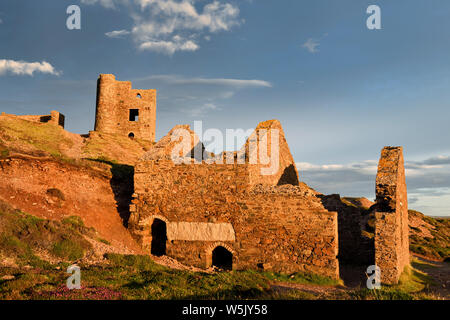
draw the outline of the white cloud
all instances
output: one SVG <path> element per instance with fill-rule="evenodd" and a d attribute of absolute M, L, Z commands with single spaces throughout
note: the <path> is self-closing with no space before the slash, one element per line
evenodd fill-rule
<path fill-rule="evenodd" d="M 131 31 L 123 30 L 117 30 L 113 31 L 105 33 L 106 36 L 112 38 L 121 38 L 131 33 L 129 32 Z"/>
<path fill-rule="evenodd" d="M 264 80 L 250 79 L 251 80 L 243 79 L 219 78 L 204 78 L 200 77 L 186 78 L 176 75 L 155 75 L 140 79 L 136 79 L 139 81 L 146 80 L 156 80 L 164 82 L 169 84 L 180 85 L 208 85 L 225 86 L 238 88 L 253 87 L 272 87 L 272 84 L 269 82 Z M 224 94 L 228 97 L 232 97 L 232 92 L 228 91 Z"/>
<path fill-rule="evenodd" d="M 317 49 L 320 44 L 319 41 L 316 40 L 312 38 L 309 38 L 302 46 L 302 47 L 307 49 L 310 53 L 316 53 L 320 50 Z"/>
<path fill-rule="evenodd" d="M 60 75 L 60 72 L 55 70 L 55 68 L 49 63 L 44 61 L 42 62 L 31 62 L 19 61 L 0 59 L 0 75 L 5 75 L 3 74 L 9 73 L 15 75 L 26 75 L 33 76 L 34 73 L 40 73 L 56 75 Z"/>
<path fill-rule="evenodd" d="M 172 40 L 174 41 L 148 41 L 144 42 L 139 45 L 139 49 L 144 50 L 148 50 L 167 54 L 172 55 L 177 51 L 195 51 L 199 49 L 199 46 L 194 42 L 190 40 L 185 41 L 177 39 Z"/>
<path fill-rule="evenodd" d="M 215 0 L 210 0 L 200 8 L 194 4 L 206 2 L 197 0 L 136 0 L 132 1 L 122 0 L 81 0 L 86 4 L 98 4 L 111 9 L 124 5 L 134 23 L 130 31 L 126 31 L 132 36 L 138 47 L 142 50 L 148 50 L 170 55 L 178 51 L 197 51 L 200 47 L 197 39 L 211 39 L 210 35 L 222 31 L 229 31 L 232 27 L 240 24 L 238 7 L 232 4 Z M 106 34 L 115 35 L 114 30 Z M 123 31 L 120 36 L 126 35 Z"/>

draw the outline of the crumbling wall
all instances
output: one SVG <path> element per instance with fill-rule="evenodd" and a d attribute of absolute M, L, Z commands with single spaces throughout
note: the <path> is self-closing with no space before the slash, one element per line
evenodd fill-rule
<path fill-rule="evenodd" d="M 254 132 L 252 133 L 240 153 L 245 155 L 245 161 L 255 164 L 249 168 L 250 183 L 254 185 L 260 184 L 267 185 L 282 185 L 284 184 L 299 185 L 299 175 L 293 158 L 288 145 L 286 139 L 281 123 L 277 120 L 270 120 L 259 123 Z"/>
<path fill-rule="evenodd" d="M 167 254 L 183 263 L 203 268 L 209 267 L 211 263 L 211 253 L 215 246 L 220 245 L 226 247 L 233 255 L 233 269 L 253 269 L 262 268 L 268 270 L 287 272 L 307 271 L 338 278 L 337 247 L 337 214 L 323 208 L 320 199 L 306 195 L 296 186 L 271 186 L 268 190 L 262 187 L 256 188 L 250 183 L 249 164 L 236 165 L 220 164 L 186 164 L 176 165 L 170 160 L 154 161 L 141 161 L 135 168 L 135 197 L 131 208 L 130 229 L 136 240 L 149 251 L 151 242 L 151 224 L 155 218 L 164 220 L 171 229 L 170 224 L 183 222 L 216 224 L 218 230 L 218 225 L 231 224 L 235 234 L 235 240 L 223 234 L 222 238 L 217 236 L 209 241 L 191 241 L 167 238 Z"/>
<path fill-rule="evenodd" d="M 405 266 L 409 264 L 409 241 L 407 191 L 405 179 L 405 171 L 402 147 L 385 147 L 381 153 L 376 180 L 376 211 L 375 216 L 376 220 L 375 225 L 375 260 L 376 264 L 381 270 L 381 282 L 389 284 L 397 283 Z"/>
<path fill-rule="evenodd" d="M 116 81 L 114 75 L 110 74 L 101 74 L 98 80 L 97 89 L 96 117 L 95 126 L 95 131 L 116 134 L 148 140 L 153 142 L 155 138 L 156 114 L 156 90 L 144 90 L 132 89 L 132 83 L 129 81 Z"/>
<path fill-rule="evenodd" d="M 1 116 L 5 116 L 12 117 L 16 118 L 33 122 L 42 123 L 50 123 L 61 126 L 63 128 L 64 128 L 65 122 L 65 116 L 59 112 L 57 111 L 51 111 L 51 115 L 21 115 L 7 114 L 3 112 L 2 111 Z"/>

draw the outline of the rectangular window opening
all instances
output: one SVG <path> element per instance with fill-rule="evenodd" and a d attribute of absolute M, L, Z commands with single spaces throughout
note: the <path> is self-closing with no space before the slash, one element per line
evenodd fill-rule
<path fill-rule="evenodd" d="M 129 121 L 136 122 L 138 121 L 139 115 L 139 109 L 130 109 L 129 112 Z"/>

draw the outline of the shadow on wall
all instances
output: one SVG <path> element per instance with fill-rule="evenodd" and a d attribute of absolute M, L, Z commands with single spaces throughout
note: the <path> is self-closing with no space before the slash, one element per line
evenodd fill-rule
<path fill-rule="evenodd" d="M 278 185 L 284 185 L 288 184 L 293 185 L 299 185 L 299 180 L 296 168 L 294 168 L 296 167 L 292 164 L 285 168 L 285 169 L 278 182 Z"/>
<path fill-rule="evenodd" d="M 128 222 L 130 215 L 130 205 L 132 200 L 132 196 L 134 192 L 134 167 L 128 165 L 118 164 L 107 160 L 99 159 L 87 159 L 89 160 L 103 163 L 111 166 L 111 171 L 112 177 L 110 181 L 110 185 L 113 192 L 117 207 L 117 210 L 123 223 L 124 227 L 128 228 Z"/>
<path fill-rule="evenodd" d="M 332 195 L 324 195 L 320 196 L 323 205 L 327 210 L 337 212 L 338 220 L 338 246 L 339 250 L 338 255 L 340 278 L 344 280 L 345 285 L 353 287 L 365 283 L 366 277 L 364 272 L 368 266 L 375 264 L 374 227 L 374 208 L 365 209 L 344 201 L 337 193 Z"/>

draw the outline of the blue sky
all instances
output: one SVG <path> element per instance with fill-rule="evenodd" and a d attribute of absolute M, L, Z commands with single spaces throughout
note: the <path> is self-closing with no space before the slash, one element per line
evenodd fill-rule
<path fill-rule="evenodd" d="M 44 114 L 55 108 L 66 115 L 66 129 L 83 134 L 93 129 L 95 109 L 95 81 L 100 73 L 114 73 L 119 80 L 132 80 L 135 88 L 154 88 L 158 90 L 157 137 L 165 135 L 174 125 L 202 119 L 204 128 L 252 128 L 260 121 L 276 118 L 282 122 L 292 152 L 303 180 L 321 192 L 374 198 L 374 178 L 381 148 L 386 145 L 402 145 L 405 149 L 410 206 L 431 215 L 450 215 L 450 129 L 448 123 L 450 112 L 450 40 L 450 2 L 445 0 L 356 1 L 352 0 L 281 1 L 185 0 L 49 0 L 31 1 L 1 0 L 0 5 L 0 111 L 21 114 Z M 366 9 L 372 3 L 381 7 L 382 30 L 368 30 Z M 81 7 L 81 30 L 68 30 L 66 9 L 71 3 Z"/>

